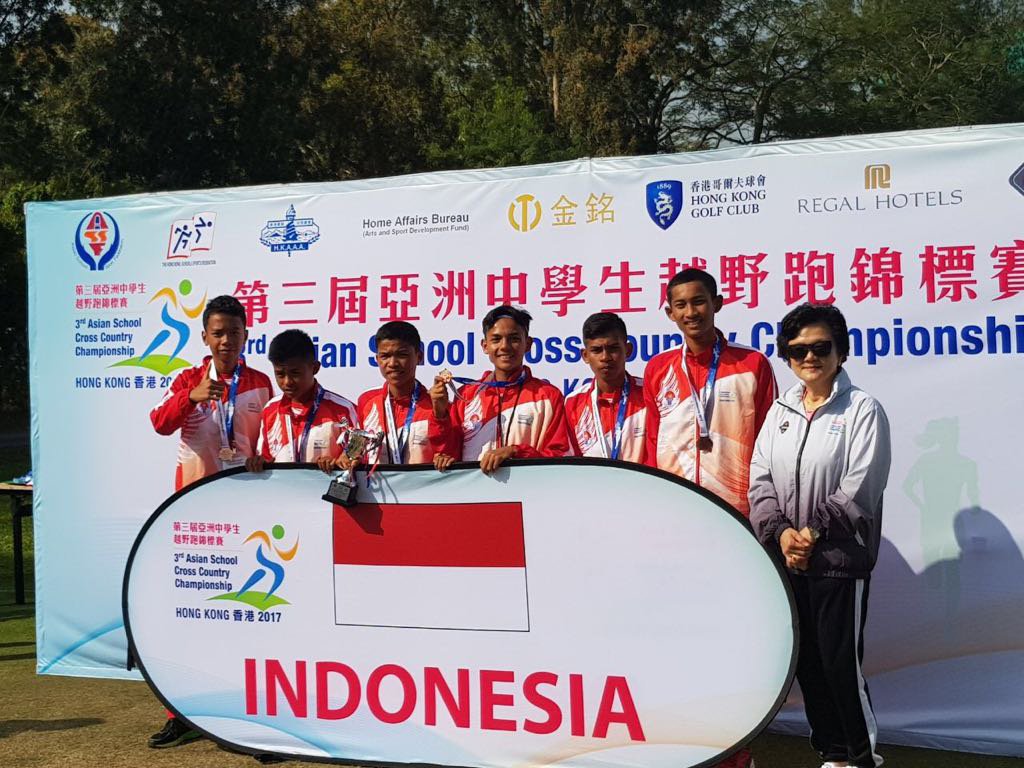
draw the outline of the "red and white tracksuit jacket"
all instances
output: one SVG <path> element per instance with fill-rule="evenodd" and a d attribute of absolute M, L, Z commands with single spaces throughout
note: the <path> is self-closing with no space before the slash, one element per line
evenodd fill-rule
<path fill-rule="evenodd" d="M 271 380 L 264 374 L 248 367 L 243 360 L 236 397 L 233 424 L 234 445 L 238 460 L 231 462 L 222 461 L 219 456 L 222 446 L 220 411 L 227 402 L 232 374 L 219 376 L 226 388 L 221 402 L 206 402 L 196 405 L 189 398 L 189 394 L 203 379 L 211 368 L 211 357 L 207 356 L 200 365 L 185 370 L 177 375 L 162 399 L 149 413 L 153 425 L 158 434 L 169 435 L 181 430 L 175 481 L 177 490 L 229 466 L 235 466 L 245 459 L 256 454 L 261 414 L 272 393 Z"/>
<path fill-rule="evenodd" d="M 621 390 L 611 394 L 597 394 L 598 419 L 594 414 L 594 395 L 596 384 L 593 380 L 565 398 L 565 407 L 571 455 L 610 458 L 613 449 L 614 431 L 621 400 Z M 643 391 L 643 379 L 627 375 L 631 382 L 622 429 L 619 459 L 644 464 L 646 434 L 646 408 Z"/>
<path fill-rule="evenodd" d="M 682 364 L 685 346 L 661 353 L 650 360 L 645 371 L 644 394 L 647 412 L 646 459 L 649 465 L 674 473 L 711 491 L 729 503 L 745 516 L 749 516 L 748 492 L 750 464 L 756 438 L 776 395 L 776 383 L 770 363 L 762 353 L 748 347 L 728 343 L 719 331 L 721 351 L 717 377 L 709 401 L 712 411 L 709 426 L 713 447 L 708 453 L 697 448 L 698 426 L 695 406 Z M 685 351 L 685 359 L 698 394 L 707 380 L 713 352 L 709 349 L 697 356 Z"/>
<path fill-rule="evenodd" d="M 449 412 L 453 423 L 455 458 L 475 462 L 488 450 L 509 445 L 516 446 L 515 458 L 563 457 L 569 450 L 562 394 L 556 387 L 545 381 L 532 376 L 529 368 L 524 368 L 526 375 L 522 385 L 503 388 L 472 384 L 463 385 Z M 490 380 L 494 374 L 487 372 L 482 380 Z"/>
<path fill-rule="evenodd" d="M 461 438 L 454 439 L 451 419 L 436 420 L 428 388 L 418 382 L 419 393 L 409 432 L 401 446 L 402 455 L 398 456 L 400 434 L 405 425 L 412 397 L 392 398 L 393 423 L 386 418 L 385 400 L 388 396 L 388 385 L 365 392 L 358 399 L 358 412 L 364 428 L 369 431 L 384 431 L 386 437 L 380 448 L 369 451 L 365 460 L 372 464 L 378 461 L 389 464 L 431 464 L 436 453 L 445 453 L 452 455 L 455 450 L 454 443 L 461 443 Z"/>
<path fill-rule="evenodd" d="M 325 455 L 335 458 L 341 454 L 341 448 L 338 441 L 343 429 L 350 427 L 359 428 L 359 418 L 354 404 L 342 396 L 325 389 L 321 402 L 314 417 L 304 449 L 301 445 L 303 432 L 319 386 L 318 383 L 304 400 L 294 400 L 282 394 L 269 401 L 263 410 L 259 440 L 259 453 L 266 461 L 311 463 Z M 299 444 L 300 457 L 294 457 L 293 441 Z"/>

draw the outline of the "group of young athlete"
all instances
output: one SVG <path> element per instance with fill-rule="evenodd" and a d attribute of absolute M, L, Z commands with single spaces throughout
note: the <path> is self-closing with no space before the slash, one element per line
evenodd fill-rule
<path fill-rule="evenodd" d="M 376 360 L 385 383 L 362 394 L 355 403 L 325 388 L 316 378 L 320 367 L 311 338 L 300 330 L 285 330 L 272 340 L 267 353 L 280 394 L 274 398 L 269 377 L 247 365 L 243 352 L 247 339 L 246 314 L 240 302 L 227 295 L 212 299 L 204 310 L 202 340 L 211 353 L 200 365 L 180 373 L 150 416 L 157 433 L 180 433 L 175 489 L 235 465 L 257 472 L 274 462 L 312 462 L 328 473 L 357 463 L 412 464 L 433 463 L 441 472 L 457 461 L 478 461 L 481 471 L 491 474 L 508 459 L 577 456 L 643 463 L 674 473 L 707 488 L 746 515 L 750 461 L 757 435 L 777 392 L 770 362 L 758 351 L 729 342 L 714 324 L 722 303 L 714 277 L 698 269 L 686 269 L 668 283 L 666 315 L 681 330 L 685 344 L 651 358 L 642 379 L 627 372 L 626 363 L 634 354 L 622 317 L 607 311 L 590 316 L 583 325 L 583 359 L 593 372 L 592 380 L 567 397 L 545 380 L 535 377 L 523 360 L 531 345 L 529 312 L 512 306 L 497 306 L 484 317 L 481 346 L 493 367 L 477 380 L 462 379 L 442 370 L 428 387 L 416 377 L 423 360 L 420 333 L 408 322 L 387 322 L 376 333 Z M 338 440 L 349 427 L 385 433 L 381 446 L 355 462 L 346 456 Z M 149 741 L 152 747 L 176 746 L 196 734 L 174 718 Z M 729 764 L 747 765 L 748 754 L 740 753 Z"/>

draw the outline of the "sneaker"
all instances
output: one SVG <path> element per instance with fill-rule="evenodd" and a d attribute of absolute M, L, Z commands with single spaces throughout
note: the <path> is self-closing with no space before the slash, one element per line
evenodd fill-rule
<path fill-rule="evenodd" d="M 176 718 L 170 717 L 161 730 L 148 738 L 148 747 L 158 749 L 174 747 L 191 742 L 201 737 L 200 733 L 186 725 Z"/>

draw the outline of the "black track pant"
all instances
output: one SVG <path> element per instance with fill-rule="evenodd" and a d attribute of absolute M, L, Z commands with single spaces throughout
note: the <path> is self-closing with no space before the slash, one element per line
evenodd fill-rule
<path fill-rule="evenodd" d="M 799 616 L 800 642 L 797 676 L 804 698 L 806 715 L 811 729 L 811 745 L 824 761 L 848 761 L 859 768 L 873 768 L 882 762 L 875 752 L 877 729 L 866 684 L 861 671 L 863 655 L 863 630 L 865 622 L 869 580 L 789 574 Z"/>

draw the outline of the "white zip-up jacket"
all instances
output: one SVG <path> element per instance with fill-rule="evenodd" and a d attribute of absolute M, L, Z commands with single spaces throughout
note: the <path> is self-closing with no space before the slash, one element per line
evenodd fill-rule
<path fill-rule="evenodd" d="M 874 566 L 879 547 L 882 518 L 882 496 L 888 480 L 891 456 L 889 423 L 883 408 L 874 398 L 851 384 L 848 374 L 841 369 L 834 380 L 831 397 L 808 418 L 802 403 L 803 384 L 794 385 L 773 403 L 757 439 L 751 463 L 749 497 L 751 509 L 750 522 L 762 545 L 779 550 L 779 538 L 786 528 L 801 530 L 808 526 L 821 534 L 812 552 L 808 572 L 813 575 L 860 578 L 868 575 Z"/>

